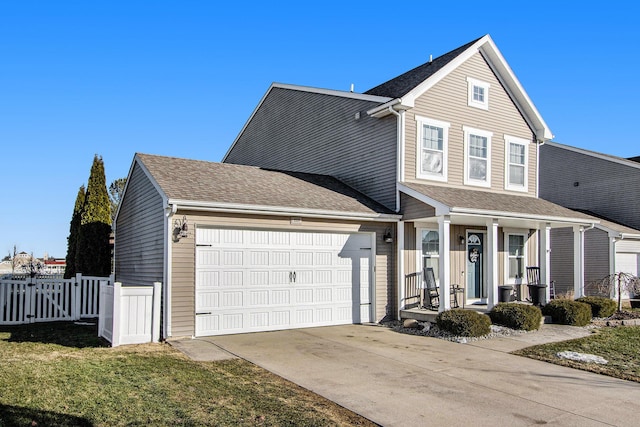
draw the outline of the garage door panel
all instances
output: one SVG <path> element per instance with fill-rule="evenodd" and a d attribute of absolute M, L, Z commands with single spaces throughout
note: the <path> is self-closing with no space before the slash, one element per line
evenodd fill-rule
<path fill-rule="evenodd" d="M 196 275 L 196 279 L 200 287 L 201 288 L 219 287 L 219 271 L 204 271 L 200 270 L 202 271 L 197 271 Z"/>
<path fill-rule="evenodd" d="M 206 292 L 202 291 L 197 293 L 196 302 L 196 311 L 206 310 L 211 309 L 215 309 L 219 308 L 220 293 L 216 291 Z"/>
<path fill-rule="evenodd" d="M 292 290 L 272 290 L 270 296 L 271 300 L 271 304 L 275 306 L 287 306 L 291 304 L 292 300 L 291 296 Z"/>
<path fill-rule="evenodd" d="M 196 274 L 196 336 L 211 335 L 351 323 L 369 320 L 370 305 L 360 305 L 369 301 L 369 261 L 371 236 L 330 233 L 314 233 L 221 229 L 216 232 L 197 232 L 197 239 Z M 360 282 L 367 288 L 360 290 Z M 202 246 L 209 241 L 212 246 Z"/>

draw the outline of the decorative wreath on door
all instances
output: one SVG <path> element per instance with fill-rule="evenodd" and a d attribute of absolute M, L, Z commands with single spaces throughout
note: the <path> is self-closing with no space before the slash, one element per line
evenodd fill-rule
<path fill-rule="evenodd" d="M 469 260 L 471 263 L 475 263 L 478 261 L 480 254 L 477 248 L 471 248 L 469 252 Z"/>

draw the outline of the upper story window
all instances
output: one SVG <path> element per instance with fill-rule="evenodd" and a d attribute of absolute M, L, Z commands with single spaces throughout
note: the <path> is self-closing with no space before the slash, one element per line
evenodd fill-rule
<path fill-rule="evenodd" d="M 463 127 L 465 142 L 464 141 L 465 170 L 464 183 L 468 185 L 474 185 L 486 187 L 491 187 L 491 144 L 492 132 L 489 132 L 464 126 Z"/>
<path fill-rule="evenodd" d="M 528 187 L 528 153 L 529 141 L 525 139 L 505 135 L 505 189 L 517 191 L 527 191 Z"/>
<path fill-rule="evenodd" d="M 488 110 L 489 102 L 489 92 L 490 84 L 488 83 L 477 80 L 467 76 L 468 90 L 468 105 L 478 108 Z"/>
<path fill-rule="evenodd" d="M 420 178 L 442 181 L 447 181 L 448 137 L 449 123 L 423 117 L 415 115 L 417 126 L 417 145 L 418 149 L 417 156 L 417 177 Z"/>

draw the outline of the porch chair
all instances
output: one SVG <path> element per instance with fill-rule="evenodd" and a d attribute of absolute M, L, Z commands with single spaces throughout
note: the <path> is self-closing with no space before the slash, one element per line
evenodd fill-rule
<path fill-rule="evenodd" d="M 438 288 L 436 282 L 434 271 L 432 267 L 424 267 L 423 270 L 423 283 L 424 283 L 422 299 L 422 307 L 433 310 L 437 310 L 439 306 L 439 297 Z"/>
<path fill-rule="evenodd" d="M 436 282 L 434 271 L 432 267 L 427 267 L 423 269 L 424 283 L 424 295 L 422 307 L 436 310 L 439 306 L 439 289 Z M 458 294 L 462 294 L 463 306 L 464 308 L 464 289 L 460 286 L 456 284 L 452 284 L 450 287 L 450 298 L 451 308 L 459 308 Z M 428 297 L 429 301 L 428 306 L 424 304 Z"/>

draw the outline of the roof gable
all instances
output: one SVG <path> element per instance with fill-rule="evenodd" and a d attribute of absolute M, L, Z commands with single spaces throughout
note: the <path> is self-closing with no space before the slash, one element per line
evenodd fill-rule
<path fill-rule="evenodd" d="M 396 109 L 408 109 L 414 107 L 415 100 L 476 53 L 480 52 L 512 100 L 540 141 L 546 141 L 554 137 L 552 133 L 495 44 L 488 34 L 449 52 L 433 60 L 369 90 L 364 94 L 377 95 L 383 95 L 394 99 L 367 112 L 372 115 L 386 115 L 389 106 L 396 105 Z"/>

